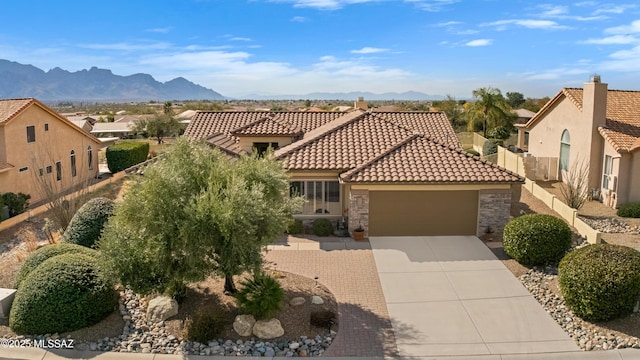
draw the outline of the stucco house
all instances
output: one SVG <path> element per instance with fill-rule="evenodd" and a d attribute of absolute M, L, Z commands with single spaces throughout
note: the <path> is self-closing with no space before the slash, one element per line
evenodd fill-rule
<path fill-rule="evenodd" d="M 47 183 L 50 189 L 62 192 L 80 184 L 85 184 L 98 175 L 98 151 L 101 145 L 99 140 L 67 119 L 33 98 L 0 100 L 0 193 L 10 192 L 31 194 L 31 204 L 43 199 L 42 193 L 38 190 L 39 184 Z"/>
<path fill-rule="evenodd" d="M 607 84 L 601 82 L 600 76 L 595 75 L 581 88 L 564 88 L 552 99 L 528 122 L 519 129 L 520 139 L 530 154 L 535 157 L 554 157 L 558 159 L 558 178 L 564 179 L 574 163 L 581 161 L 589 164 L 589 187 L 595 195 L 599 192 L 603 203 L 614 208 L 626 202 L 640 201 L 640 95 L 640 91 L 609 90 Z"/>
<path fill-rule="evenodd" d="M 184 133 L 189 139 L 202 139 L 232 156 L 253 151 L 263 151 L 269 147 L 275 148 L 274 157 L 283 162 L 290 175 L 291 193 L 301 195 L 307 200 L 301 212 L 295 216 L 303 221 L 324 217 L 336 222 L 348 218 L 350 230 L 362 226 L 368 236 L 451 235 L 482 235 L 487 232 L 500 231 L 509 219 L 512 196 L 518 196 L 522 177 L 464 152 L 445 114 L 437 112 L 378 112 L 356 109 L 348 112 L 197 112 Z"/>

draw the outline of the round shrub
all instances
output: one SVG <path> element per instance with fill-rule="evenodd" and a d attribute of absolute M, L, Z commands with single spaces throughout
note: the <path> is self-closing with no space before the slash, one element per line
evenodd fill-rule
<path fill-rule="evenodd" d="M 313 221 L 312 228 L 313 234 L 317 236 L 328 236 L 332 234 L 333 232 L 333 226 L 330 220 L 324 218 L 320 218 Z"/>
<path fill-rule="evenodd" d="M 16 293 L 10 314 L 9 325 L 13 331 L 19 334 L 30 334 L 34 335 L 52 333 L 57 333 L 73 331 L 99 322 L 116 309 L 118 302 L 118 295 L 112 284 L 101 272 L 94 257 L 80 254 L 64 254 L 56 256 L 45 261 L 29 274 Z"/>
<path fill-rule="evenodd" d="M 558 263 L 570 248 L 572 243 L 572 234 L 568 225 L 561 220 L 551 215 L 539 214 L 528 214 L 513 219 L 505 226 L 503 236 L 503 243 L 505 252 L 521 264 L 529 266 L 543 264 Z"/>
<path fill-rule="evenodd" d="M 43 262 L 51 258 L 56 256 L 70 253 L 94 256 L 98 253 L 94 250 L 75 244 L 66 244 L 62 243 L 58 244 L 46 245 L 36 250 L 30 254 L 21 266 L 14 282 L 14 288 L 18 289 L 27 276 Z"/>
<path fill-rule="evenodd" d="M 632 313 L 635 305 L 640 298 L 640 253 L 632 248 L 608 244 L 594 244 L 574 251 L 566 255 L 560 263 L 558 271 L 560 287 L 567 307 L 583 319 L 590 321 L 606 321 L 627 315 Z"/>
<path fill-rule="evenodd" d="M 264 319 L 269 317 L 276 313 L 280 310 L 285 295 L 278 281 L 269 275 L 262 273 L 257 273 L 251 278 L 241 282 L 242 288 L 234 295 L 237 301 L 241 310 L 246 313 L 253 315 L 256 319 Z"/>
<path fill-rule="evenodd" d="M 298 219 L 294 219 L 289 225 L 287 230 L 288 234 L 293 234 L 291 235 L 300 234 L 303 232 L 303 225 L 302 221 Z"/>
<path fill-rule="evenodd" d="M 632 203 L 627 203 L 620 205 L 619 209 L 617 211 L 617 215 L 621 217 L 634 218 L 640 218 L 640 202 L 630 202 Z"/>
<path fill-rule="evenodd" d="M 497 153 L 498 148 L 499 144 L 501 146 L 503 142 L 501 141 L 503 140 L 493 139 L 488 139 L 483 145 L 483 154 L 484 156 L 491 155 Z"/>
<path fill-rule="evenodd" d="M 63 235 L 62 242 L 71 243 L 93 248 L 100 235 L 105 223 L 113 213 L 115 206 L 114 201 L 106 198 L 99 197 L 90 200 L 81 207 L 75 213 Z"/>
<path fill-rule="evenodd" d="M 224 327 L 224 322 L 218 314 L 211 310 L 199 310 L 195 315 L 186 319 L 184 329 L 184 337 L 189 340 L 199 342 L 203 344 L 207 344 L 211 340 L 218 338 Z"/>

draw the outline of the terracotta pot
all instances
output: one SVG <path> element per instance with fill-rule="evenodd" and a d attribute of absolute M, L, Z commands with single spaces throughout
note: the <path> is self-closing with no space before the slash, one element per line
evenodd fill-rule
<path fill-rule="evenodd" d="M 359 241 L 363 241 L 364 239 L 364 231 L 362 230 L 363 231 L 354 230 L 352 234 L 354 240 Z"/>

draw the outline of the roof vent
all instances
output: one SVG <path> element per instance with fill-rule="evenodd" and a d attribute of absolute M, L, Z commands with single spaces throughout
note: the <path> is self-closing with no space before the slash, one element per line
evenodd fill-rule
<path fill-rule="evenodd" d="M 596 74 L 592 74 L 590 77 L 590 82 L 597 83 L 601 83 L 601 79 L 600 75 Z"/>

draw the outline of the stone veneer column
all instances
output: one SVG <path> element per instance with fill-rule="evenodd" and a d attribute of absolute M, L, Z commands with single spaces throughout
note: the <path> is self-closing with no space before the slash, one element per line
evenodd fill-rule
<path fill-rule="evenodd" d="M 369 190 L 351 190 L 349 196 L 349 224 L 348 224 L 350 233 L 360 225 L 365 229 L 365 237 L 368 237 L 369 206 Z"/>
<path fill-rule="evenodd" d="M 487 229 L 490 228 L 492 233 L 497 234 L 502 234 L 504 227 L 510 219 L 510 213 L 512 194 L 512 189 L 487 189 L 479 191 L 479 206 L 477 236 L 481 236 L 487 233 Z"/>

